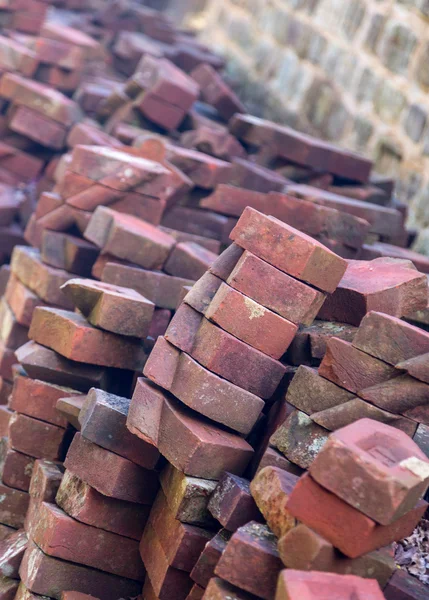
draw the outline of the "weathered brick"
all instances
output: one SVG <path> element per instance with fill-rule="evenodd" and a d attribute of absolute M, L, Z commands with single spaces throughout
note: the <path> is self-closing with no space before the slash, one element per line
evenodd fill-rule
<path fill-rule="evenodd" d="M 18 530 L 17 532 L 12 534 L 0 543 L 0 576 L 9 577 L 13 579 L 19 579 L 19 568 L 28 542 L 27 533 L 23 530 Z"/>
<path fill-rule="evenodd" d="M 424 600 L 427 593 L 426 586 L 416 578 L 412 576 L 405 570 L 397 569 L 388 583 L 383 592 L 386 600 L 395 600 L 399 599 L 408 600 Z"/>
<path fill-rule="evenodd" d="M 0 506 L 0 522 L 5 525 L 15 528 L 22 528 L 29 503 L 29 493 L 11 488 L 0 482 L 0 495 L 4 498 Z"/>
<path fill-rule="evenodd" d="M 61 427 L 18 413 L 14 413 L 11 417 L 9 423 L 9 437 L 11 448 L 35 458 L 45 458 L 49 460 L 57 460 L 62 458 L 67 448 L 67 439 L 66 430 Z"/>
<path fill-rule="evenodd" d="M 208 586 L 210 580 L 214 575 L 216 566 L 229 541 L 232 534 L 223 528 L 210 540 L 206 544 L 190 574 L 191 579 L 204 588 Z"/>
<path fill-rule="evenodd" d="M 234 531 L 245 524 L 250 521 L 262 521 L 261 515 L 250 492 L 249 481 L 241 477 L 236 476 L 229 473 L 224 473 L 213 493 L 208 504 L 208 509 L 215 519 L 219 521 L 224 528 L 230 531 Z"/>
<path fill-rule="evenodd" d="M 50 502 L 54 502 L 60 484 L 63 477 L 63 468 L 57 463 L 43 459 L 39 459 L 35 461 L 32 474 L 29 491 L 30 497 L 38 501 Z"/>
<path fill-rule="evenodd" d="M 192 242 L 180 242 L 174 248 L 170 254 L 164 266 L 164 270 L 171 275 L 178 277 L 192 279 L 196 280 L 203 275 L 214 261 L 217 255 L 196 243 Z"/>
<path fill-rule="evenodd" d="M 7 438 L 0 438 L 0 473 L 1 481 L 6 485 L 12 488 L 27 491 L 29 490 L 31 476 L 35 460 L 31 457 L 16 451 L 9 446 Z"/>

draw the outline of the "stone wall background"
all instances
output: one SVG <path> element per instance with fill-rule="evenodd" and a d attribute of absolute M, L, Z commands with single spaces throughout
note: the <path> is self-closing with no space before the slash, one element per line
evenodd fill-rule
<path fill-rule="evenodd" d="M 429 0 L 182 0 L 188 11 L 188 22 L 199 28 L 202 40 L 225 54 L 228 59 L 228 75 L 251 112 L 292 126 L 370 155 L 375 159 L 377 171 L 398 177 L 397 196 L 410 204 L 410 226 L 428 227 L 429 220 Z"/>

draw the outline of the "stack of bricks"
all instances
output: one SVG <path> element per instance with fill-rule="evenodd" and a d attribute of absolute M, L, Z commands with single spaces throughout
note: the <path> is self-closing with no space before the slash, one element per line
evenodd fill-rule
<path fill-rule="evenodd" d="M 24 219 L 23 210 L 26 205 L 26 196 L 22 191 L 6 184 L 0 184 L 0 266 L 8 262 L 12 253 L 14 246 L 20 243 L 24 243 L 23 232 L 22 228 Z"/>
<path fill-rule="evenodd" d="M 334 337 L 327 340 L 325 353 L 318 370 L 301 364 L 288 388 L 284 399 L 289 414 L 271 438 L 271 444 L 283 453 L 288 460 L 302 468 L 307 469 L 325 444 L 329 433 L 365 417 L 393 426 L 413 438 L 423 451 L 428 452 L 429 420 L 428 415 L 429 387 L 421 375 L 414 377 L 412 366 L 408 372 L 408 362 L 418 361 L 420 356 L 429 351 L 429 333 L 393 316 L 370 310 L 364 318 L 350 341 Z"/>
<path fill-rule="evenodd" d="M 2 28 L 15 30 L 25 34 L 34 35 L 38 34 L 45 20 L 50 3 L 46 0 L 3 0 L 0 6 L 0 23 Z"/>
<path fill-rule="evenodd" d="M 192 572 L 205 541 L 212 536 L 206 506 L 210 483 L 219 479 L 224 471 L 236 476 L 242 475 L 253 456 L 252 437 L 287 369 L 279 362 L 302 322 L 310 324 L 328 293 L 334 291 L 346 268 L 346 262 L 316 241 L 273 218 L 266 216 L 251 208 L 246 208 L 231 236 L 233 243 L 215 262 L 184 298 L 163 337 L 159 337 L 144 369 L 145 377 L 137 381 L 127 420 L 129 430 L 154 445 L 170 464 L 161 477 L 162 490 L 152 511 L 141 542 L 141 553 L 147 572 L 144 592 L 148 598 L 170 598 L 174 588 L 176 598 L 187 598 L 193 585 Z M 193 594 L 201 591 L 201 580 L 197 580 Z M 222 544 L 222 537 L 208 544 Z"/>

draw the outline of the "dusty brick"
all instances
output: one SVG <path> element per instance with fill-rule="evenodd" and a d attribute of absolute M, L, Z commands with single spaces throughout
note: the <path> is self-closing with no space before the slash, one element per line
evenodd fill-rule
<path fill-rule="evenodd" d="M 32 474 L 29 491 L 30 497 L 38 501 L 50 502 L 54 502 L 59 487 L 63 477 L 63 468 L 57 463 L 43 459 L 39 459 L 35 461 Z"/>
<path fill-rule="evenodd" d="M 16 319 L 19 324 L 25 327 L 30 327 L 32 316 L 34 311 L 37 306 L 45 306 L 45 303 L 35 294 L 32 291 L 25 287 L 15 275 L 11 274 L 4 296 Z"/>
<path fill-rule="evenodd" d="M 201 89 L 202 99 L 209 104 L 215 107 L 224 120 L 227 121 L 236 113 L 241 113 L 245 112 L 244 106 L 236 95 L 223 80 L 221 76 L 217 73 L 215 69 L 208 64 L 201 64 L 191 71 L 190 75 L 199 85 Z"/>
<path fill-rule="evenodd" d="M 208 155 L 198 151 L 171 145 L 167 145 L 166 158 L 176 167 L 185 173 L 191 180 L 195 186 L 205 189 L 213 189 L 219 184 L 229 182 L 232 171 L 231 163 Z M 192 233 L 199 233 L 196 230 Z"/>
<path fill-rule="evenodd" d="M 11 417 L 13 413 L 7 406 L 1 405 L 0 406 L 0 436 L 3 437 L 8 435 L 9 422 Z"/>
<path fill-rule="evenodd" d="M 323 358 L 326 352 L 327 343 L 331 337 L 336 337 L 344 340 L 348 342 L 352 342 L 358 328 L 348 324 L 326 321 L 316 320 L 312 325 L 305 327 L 300 327 L 291 345 L 288 350 L 286 360 L 293 365 L 298 365 L 305 364 L 311 366 L 318 365 Z"/>
<path fill-rule="evenodd" d="M 35 460 L 31 457 L 16 451 L 11 448 L 8 444 L 7 438 L 1 438 L 0 443 L 0 473 L 1 481 L 6 485 L 12 488 L 27 491 L 29 490 L 31 476 Z"/>
<path fill-rule="evenodd" d="M 208 509 L 215 519 L 219 521 L 224 528 L 230 531 L 234 531 L 250 521 L 261 521 L 262 517 L 250 493 L 249 480 L 235 476 L 229 473 L 224 473 L 213 493 L 208 504 Z"/>
<path fill-rule="evenodd" d="M 168 273 L 174 276 L 196 280 L 204 274 L 217 257 L 217 255 L 196 243 L 192 242 L 180 242 L 174 248 L 168 258 L 164 266 L 164 270 Z"/>
<path fill-rule="evenodd" d="M 0 577 L 0 592 L 2 600 L 15 600 L 15 595 L 18 589 L 19 583 L 17 580 L 6 577 Z"/>
<path fill-rule="evenodd" d="M 73 396 L 66 398 L 61 398 L 57 401 L 56 406 L 57 411 L 75 430 L 80 431 L 81 427 L 78 419 L 81 408 L 82 408 L 85 397 L 83 394 L 78 396 Z"/>
<path fill-rule="evenodd" d="M 11 417 L 9 423 L 9 437 L 11 448 L 35 458 L 45 458 L 49 460 L 55 460 L 62 459 L 63 455 L 66 450 L 67 442 L 66 430 L 61 427 L 18 413 L 14 413 Z"/>
<path fill-rule="evenodd" d="M 144 441 L 158 447 L 159 430 L 161 421 L 162 408 L 164 399 L 163 391 L 154 384 L 148 379 L 138 377 L 130 404 L 126 422 L 126 426 L 130 432 Z"/>
<path fill-rule="evenodd" d="M 29 503 L 29 493 L 11 488 L 0 482 L 0 495 L 4 498 L 0 506 L 0 522 L 5 525 L 15 528 L 22 528 Z"/>
<path fill-rule="evenodd" d="M 38 112 L 25 106 L 13 105 L 9 108 L 7 115 L 8 117 L 8 126 L 11 130 L 32 140 L 52 150 L 56 150 L 61 151 L 65 146 L 67 132 L 66 128 L 54 120 L 46 117 Z"/>
<path fill-rule="evenodd" d="M 208 541 L 190 574 L 191 579 L 204 588 L 208 586 L 210 580 L 214 575 L 216 566 L 229 541 L 232 534 L 228 530 L 222 529 Z"/>
<path fill-rule="evenodd" d="M 196 310 L 204 314 L 222 284 L 222 280 L 218 277 L 209 272 L 207 272 L 194 284 L 183 300 L 187 304 Z"/>
<path fill-rule="evenodd" d="M 223 243 L 228 243 L 230 234 L 237 221 L 236 219 L 227 217 L 216 212 L 189 207 L 183 206 L 173 206 L 165 215 L 162 221 L 162 225 L 171 228 L 179 229 L 184 232 L 195 234 L 221 241 Z M 204 172 L 202 178 L 207 178 L 207 174 Z"/>
<path fill-rule="evenodd" d="M 19 579 L 19 569 L 28 541 L 27 535 L 24 530 L 20 530 L 12 534 L 0 543 L 0 575 L 15 579 Z"/>
<path fill-rule="evenodd" d="M 61 232 L 45 230 L 42 236 L 41 255 L 43 262 L 60 269 L 85 277 L 89 277 L 93 266 L 99 254 L 98 248 L 91 243 L 74 236 Z"/>

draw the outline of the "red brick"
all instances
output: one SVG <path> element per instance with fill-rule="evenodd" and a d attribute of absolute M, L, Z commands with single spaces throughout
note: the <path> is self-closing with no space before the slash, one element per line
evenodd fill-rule
<path fill-rule="evenodd" d="M 99 206 L 94 213 L 85 232 L 85 238 L 94 243 L 106 253 L 111 253 L 119 258 L 128 260 L 147 269 L 157 269 L 161 268 L 175 244 L 174 238 L 162 232 L 152 225 L 132 216 L 115 212 L 105 207 Z"/>
<path fill-rule="evenodd" d="M 5 577 L 0 578 L 0 596 L 1 600 L 14 600 L 16 596 L 15 595 L 18 589 L 19 583 L 17 580 Z"/>
<path fill-rule="evenodd" d="M 210 127 L 212 126 L 199 125 L 197 128 L 186 131 L 180 136 L 180 142 L 185 148 L 194 149 L 198 151 L 205 152 L 222 160 L 229 161 L 235 157 L 246 158 L 247 154 L 242 145 L 225 129 Z M 219 212 L 223 212 L 221 209 Z"/>
<path fill-rule="evenodd" d="M 228 473 L 224 473 L 213 493 L 208 504 L 208 508 L 215 519 L 219 521 L 224 528 L 233 532 L 250 521 L 261 521 L 262 517 L 254 501 L 250 492 L 249 481 L 243 478 Z"/>
<path fill-rule="evenodd" d="M 11 417 L 13 413 L 7 406 L 1 405 L 0 406 L 0 433 L 1 437 L 6 436 L 8 435 L 9 423 Z"/>
<path fill-rule="evenodd" d="M 22 528 L 29 503 L 29 493 L 11 488 L 0 482 L 0 494 L 3 499 L 0 508 L 0 522 L 5 525 L 15 528 Z"/>
<path fill-rule="evenodd" d="M 8 404 L 9 398 L 12 391 L 12 384 L 6 380 L 4 378 L 0 377 L 0 404 Z"/>
<path fill-rule="evenodd" d="M 420 501 L 414 508 L 401 518 L 386 526 L 378 524 L 371 519 L 316 483 L 309 475 L 305 473 L 295 487 L 286 507 L 296 519 L 302 522 L 330 542 L 345 555 L 351 558 L 355 558 L 410 535 L 426 509 L 427 503 Z"/>
<path fill-rule="evenodd" d="M 91 243 L 71 235 L 61 232 L 45 230 L 42 237 L 41 255 L 43 261 L 51 266 L 82 276 L 90 276 L 92 267 L 96 260 L 99 254 L 99 250 Z"/>
<path fill-rule="evenodd" d="M 25 287 L 15 275 L 11 274 L 4 296 L 6 301 L 14 314 L 16 319 L 19 324 L 25 327 L 30 327 L 32 316 L 34 311 L 37 306 L 45 306 L 45 303 L 35 294 L 32 291 Z"/>
<path fill-rule="evenodd" d="M 65 146 L 67 131 L 64 127 L 55 121 L 42 115 L 37 111 L 24 106 L 13 106 L 7 113 L 8 119 L 8 127 L 14 132 L 29 138 L 33 141 L 53 150 L 62 150 Z"/>
<path fill-rule="evenodd" d="M 0 541 L 4 540 L 6 538 L 10 535 L 14 533 L 15 533 L 16 529 L 11 527 L 5 526 L 7 525 L 0 524 Z"/>
<path fill-rule="evenodd" d="M 382 258 L 369 261 L 348 261 L 347 269 L 336 291 L 326 300 L 319 313 L 319 318 L 348 323 L 358 326 L 365 315 L 371 311 L 378 311 L 399 318 L 412 312 L 427 307 L 427 279 L 425 275 L 394 261 Z"/>
<path fill-rule="evenodd" d="M 181 230 L 181 231 L 215 239 L 224 243 L 228 243 L 230 233 L 236 223 L 236 219 L 230 218 L 215 212 L 183 206 L 173 206 L 165 215 L 162 222 L 164 226 Z"/>
<path fill-rule="evenodd" d="M 64 462 L 65 467 L 82 480 L 102 494 L 116 499 L 145 504 L 151 503 L 156 493 L 158 485 L 156 473 L 147 470 L 135 464 L 128 460 L 98 446 L 84 439 L 80 434 L 76 434 Z"/>
<path fill-rule="evenodd" d="M 20 346 L 28 341 L 28 328 L 25 327 L 19 324 L 14 314 L 3 296 L 0 302 L 0 339 L 6 347 L 12 350 L 16 350 Z"/>
<path fill-rule="evenodd" d="M 34 463 L 34 459 L 31 457 L 16 451 L 11 448 L 8 443 L 7 438 L 1 438 L 0 443 L 0 473 L 1 481 L 6 485 L 12 488 L 22 490 L 28 492 Z"/>
<path fill-rule="evenodd" d="M 66 430 L 55 425 L 18 413 L 14 413 L 9 422 L 9 434 L 10 444 L 13 449 L 36 458 L 45 458 L 49 460 L 57 460 L 62 458 L 66 448 Z"/>
<path fill-rule="evenodd" d="M 210 322 L 186 304 L 182 304 L 176 312 L 165 334 L 165 339 L 180 349 L 186 352 L 206 368 L 237 385 L 263 398 L 271 397 L 284 375 L 285 368 L 278 362 L 234 337 Z"/>
<path fill-rule="evenodd" d="M 63 468 L 57 463 L 43 459 L 37 459 L 34 464 L 29 491 L 30 497 L 38 501 L 50 502 L 54 502 L 59 487 L 63 476 Z"/>
<path fill-rule="evenodd" d="M 197 244 L 192 242 L 181 242 L 176 245 L 167 260 L 164 266 L 164 270 L 168 273 L 172 275 L 184 278 L 194 279 L 195 280 L 202 276 L 214 261 L 217 255 Z"/>
<path fill-rule="evenodd" d="M 40 37 L 35 40 L 34 49 L 37 57 L 40 62 L 52 65 L 56 65 L 61 68 L 73 71 L 81 69 L 84 65 L 84 54 L 82 49 L 73 45 Z"/>
<path fill-rule="evenodd" d="M 415 577 L 408 574 L 406 570 L 401 569 L 397 569 L 384 590 L 384 596 L 386 600 L 424 600 L 427 596 L 427 587 Z"/>
<path fill-rule="evenodd" d="M 100 600 L 93 596 L 72 591 L 66 591 L 61 594 L 61 600 Z"/>
<path fill-rule="evenodd" d="M 264 405 L 262 400 L 249 392 L 241 389 L 204 368 L 188 355 L 178 350 L 161 337 L 157 341 L 144 369 L 144 373 L 147 377 L 173 394 L 188 407 L 217 422 L 225 425 L 241 433 L 249 433 L 256 421 Z M 235 397 L 233 406 L 229 401 L 231 397 Z M 225 414 L 225 406 L 229 406 L 229 410 Z"/>
<path fill-rule="evenodd" d="M 379 585 L 375 580 L 361 578 L 351 575 L 339 575 L 331 573 L 321 573 L 313 571 L 309 572 L 296 571 L 292 569 L 287 569 L 282 571 L 279 577 L 275 600 L 315 600 L 323 594 L 327 597 L 333 594 L 337 594 L 346 600 L 383 600 L 384 597 Z"/>
<path fill-rule="evenodd" d="M 208 308 L 211 302 L 222 284 L 222 280 L 218 277 L 209 272 L 207 272 L 192 286 L 190 290 L 185 296 L 183 300 L 186 303 L 196 310 L 204 314 Z"/>
<path fill-rule="evenodd" d="M 259 597 L 248 593 L 228 583 L 217 577 L 213 577 L 209 582 L 204 596 L 206 600 L 227 600 L 230 598 L 234 598 L 234 600 L 255 600 Z"/>
<path fill-rule="evenodd" d="M 327 343 L 331 337 L 335 337 L 351 343 L 357 331 L 357 327 L 348 324 L 317 320 L 313 324 L 307 327 L 300 327 L 291 345 L 288 349 L 286 360 L 293 365 L 306 365 L 313 366 L 318 365 L 323 358 L 326 352 Z"/>
<path fill-rule="evenodd" d="M 145 378 L 138 378 L 136 382 L 127 417 L 126 425 L 130 432 L 144 441 L 158 447 L 159 430 L 164 396 L 164 392 L 149 380 Z"/>
<path fill-rule="evenodd" d="M 278 555 L 276 538 L 266 525 L 251 522 L 236 531 L 229 542 L 218 563 L 215 570 L 216 575 L 244 590 L 255 594 L 259 597 L 268 600 L 273 598 L 278 574 L 283 566 Z"/>
<path fill-rule="evenodd" d="M 69 43 L 80 48 L 82 48 L 87 58 L 95 58 L 100 55 L 101 49 L 100 43 L 84 32 L 76 28 L 70 27 L 59 23 L 46 20 L 43 24 L 40 33 L 41 37 L 50 39 L 65 43 Z"/>
<path fill-rule="evenodd" d="M 0 342 L 0 377 L 10 381 L 12 380 L 12 367 L 17 361 L 14 351 L 10 349 L 2 342 Z"/>
<path fill-rule="evenodd" d="M 166 158 L 176 167 L 185 173 L 195 185 L 204 189 L 213 189 L 218 185 L 229 181 L 232 172 L 231 163 L 219 159 L 198 151 L 171 145 L 167 145 Z"/>
<path fill-rule="evenodd" d="M 31 77 L 34 75 L 38 65 L 38 59 L 36 54 L 33 50 L 18 42 L 3 36 L 0 37 L 1 59 L 0 64 L 2 70 L 11 71 L 16 71 L 27 77 Z"/>
<path fill-rule="evenodd" d="M 209 104 L 214 106 L 225 121 L 227 121 L 236 113 L 241 113 L 245 112 L 245 108 L 236 95 L 222 79 L 220 75 L 208 64 L 201 64 L 193 69 L 190 75 L 199 85 L 201 89 L 202 99 Z"/>
<path fill-rule="evenodd" d="M 187 600 L 198 600 L 202 599 L 205 592 L 205 589 L 201 587 L 196 584 L 194 584 L 186 599 Z"/>
<path fill-rule="evenodd" d="M 160 226 L 159 229 L 170 235 L 175 238 L 178 243 L 185 242 L 193 242 L 219 256 L 221 246 L 220 242 L 214 239 L 190 233 L 188 233 L 173 229 L 164 226 Z"/>
<path fill-rule="evenodd" d="M 429 383 L 429 353 L 426 353 L 408 360 L 399 362 L 396 366 L 399 370 L 400 369 L 406 370 L 408 374 L 422 382 Z"/>
<path fill-rule="evenodd" d="M 93 388 L 89 392 L 80 412 L 79 419 L 81 426 L 81 433 L 84 438 L 133 462 L 148 469 L 155 468 L 159 458 L 159 453 L 155 447 L 149 443 L 139 439 L 126 428 L 126 423 L 130 404 L 130 400 Z"/>
<path fill-rule="evenodd" d="M 118 368 L 134 370 L 141 370 L 145 360 L 145 353 L 140 340 L 118 335 L 98 329 L 88 324 L 84 317 L 76 313 L 50 308 L 37 308 L 34 314 L 29 334 L 30 339 L 49 347 L 66 358 L 80 362 Z"/>
<path fill-rule="evenodd" d="M 63 591 L 72 588 L 76 591 L 94 595 L 107 600 L 115 600 L 119 597 L 135 596 L 141 592 L 141 583 L 112 575 L 108 573 L 66 561 L 62 561 L 44 554 L 35 544 L 30 542 L 21 565 L 20 574 L 23 583 L 32 592 L 59 600 Z"/>
<path fill-rule="evenodd" d="M 85 524 L 108 531 L 136 540 L 140 540 L 149 515 L 150 508 L 144 505 L 117 499 L 101 494 L 69 471 L 66 471 L 55 499 L 57 504 L 71 517 Z"/>
<path fill-rule="evenodd" d="M 83 394 L 78 396 L 71 396 L 67 398 L 61 398 L 57 401 L 56 405 L 56 409 L 59 414 L 65 419 L 67 423 L 71 425 L 75 430 L 80 431 L 81 427 L 78 419 L 81 408 L 82 408 L 85 397 Z"/>
<path fill-rule="evenodd" d="M 20 530 L 10 535 L 0 543 L 0 574 L 4 577 L 9 577 L 15 579 L 19 579 L 19 569 L 28 541 L 25 531 Z"/>
<path fill-rule="evenodd" d="M 349 343 L 336 338 L 331 338 L 328 342 L 327 347 L 327 351 L 318 371 L 319 375 L 348 390 L 354 393 L 358 393 L 366 388 L 385 382 L 401 374 L 389 365 L 355 348 Z"/>
<path fill-rule="evenodd" d="M 263 452 L 261 456 L 259 461 L 256 461 L 257 468 L 255 474 L 255 476 L 263 469 L 266 467 L 276 467 L 282 470 L 297 476 L 302 475 L 303 469 L 291 462 L 278 451 L 275 448 L 267 447 Z"/>
<path fill-rule="evenodd" d="M 243 213 L 237 226 L 231 233 L 231 239 L 238 245 L 251 252 L 260 258 L 290 275 L 313 285 L 327 292 L 333 292 L 343 276 L 347 266 L 345 261 L 327 249 L 323 245 L 272 217 L 265 216 L 248 207 Z M 276 244 L 272 243 L 275 238 Z"/>
<path fill-rule="evenodd" d="M 429 483 L 429 461 L 425 455 L 407 435 L 382 423 L 367 419 L 363 419 L 333 433 L 310 468 L 311 475 L 322 486 L 336 494 L 346 502 L 382 525 L 388 525 L 404 515 L 413 508 L 426 491 Z M 353 481 L 353 486 L 343 485 L 346 480 Z M 384 483 L 389 480 L 388 489 Z"/>

